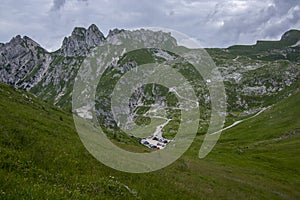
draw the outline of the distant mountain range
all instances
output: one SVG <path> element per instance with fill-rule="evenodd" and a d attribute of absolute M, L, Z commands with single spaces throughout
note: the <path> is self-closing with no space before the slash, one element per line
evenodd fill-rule
<path fill-rule="evenodd" d="M 224 49 L 220 48 L 206 49 L 213 59 L 224 78 L 225 85 L 228 98 L 228 115 L 246 115 L 254 112 L 260 108 L 278 101 L 279 99 L 287 97 L 297 86 L 297 76 L 300 70 L 300 30 L 290 30 L 283 34 L 281 40 L 277 41 L 259 41 L 254 45 L 236 45 Z M 26 90 L 34 94 L 38 97 L 48 102 L 59 106 L 67 110 L 71 110 L 71 95 L 76 74 L 81 64 L 90 51 L 105 41 L 112 41 L 120 33 L 131 35 L 132 31 L 114 29 L 105 37 L 96 25 L 92 24 L 87 28 L 75 27 L 70 36 L 64 38 L 61 48 L 54 52 L 48 52 L 37 43 L 27 36 L 22 37 L 18 35 L 14 37 L 8 42 L 4 44 L 0 43 L 0 82 L 8 84 L 20 89 Z M 153 58 L 157 57 L 153 51 L 148 51 L 149 56 Z M 138 34 L 143 34 L 146 38 L 148 30 L 141 30 Z M 174 39 L 167 33 L 161 35 L 168 39 Z M 126 64 L 121 59 L 118 64 L 124 67 Z M 135 56 L 133 54 L 133 63 L 139 63 L 138 59 L 134 61 Z M 208 98 L 204 93 L 204 98 Z"/>

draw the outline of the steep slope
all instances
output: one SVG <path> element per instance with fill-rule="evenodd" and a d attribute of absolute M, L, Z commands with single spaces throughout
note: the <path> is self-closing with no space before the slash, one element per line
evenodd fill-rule
<path fill-rule="evenodd" d="M 223 132 L 216 148 L 210 156 L 210 158 L 215 159 L 221 163 L 225 162 L 227 167 L 233 166 L 238 167 L 228 178 L 241 183 L 241 185 L 252 187 L 256 185 L 257 190 L 262 192 L 268 191 L 276 196 L 280 199 L 298 199 L 300 196 L 299 189 L 300 171 L 298 165 L 300 161 L 299 153 L 300 137 L 300 93 L 298 92 L 274 105 L 257 117 L 244 122 L 231 129 L 229 129 Z M 235 176 L 240 172 L 240 177 Z"/>
<path fill-rule="evenodd" d="M 231 129 L 226 130 L 215 148 L 206 158 L 200 160 L 197 156 L 203 137 L 198 135 L 191 147 L 185 155 L 170 166 L 155 172 L 144 174 L 131 174 L 115 171 L 103 165 L 94 159 L 85 149 L 75 131 L 71 116 L 67 113 L 55 107 L 40 101 L 28 93 L 0 84 L 0 118 L 0 196 L 4 199 L 59 199 L 63 198 L 78 199 L 155 199 L 159 198 L 170 199 L 215 199 L 219 198 L 250 199 L 300 199 L 299 186 L 300 172 L 298 166 L 299 161 L 300 125 L 299 117 L 300 96 L 299 92 L 273 106 L 257 117 L 246 121 Z M 121 144 L 124 149 L 142 149 L 126 144 Z"/>
<path fill-rule="evenodd" d="M 228 97 L 228 102 L 229 112 L 233 113 L 242 111 L 250 112 L 257 108 L 266 106 L 274 103 L 283 98 L 286 98 L 291 92 L 297 88 L 298 82 L 297 77 L 300 70 L 300 63 L 295 63 L 288 60 L 278 60 L 270 61 L 255 59 L 242 54 L 236 55 L 231 54 L 223 49 L 208 49 L 208 51 L 216 63 L 220 72 L 222 73 Z"/>
<path fill-rule="evenodd" d="M 7 199 L 77 199 L 88 199 L 95 198 L 100 199 L 104 198 L 109 199 L 115 198 L 120 199 L 135 197 L 136 194 L 127 186 L 110 176 L 111 170 L 106 168 L 98 163 L 85 149 L 76 133 L 73 123 L 72 116 L 58 108 L 41 101 L 29 93 L 1 84 L 0 85 L 0 174 L 0 199 Z"/>

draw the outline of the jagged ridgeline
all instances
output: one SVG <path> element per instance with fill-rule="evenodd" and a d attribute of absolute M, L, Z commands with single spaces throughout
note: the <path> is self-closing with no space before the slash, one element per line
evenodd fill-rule
<path fill-rule="evenodd" d="M 198 98 L 200 110 L 200 127 L 199 132 L 205 132 L 205 128 L 207 128 L 207 121 L 210 111 L 210 102 L 205 100 L 204 96 L 208 96 L 208 89 L 201 75 L 187 60 L 181 59 L 181 62 L 172 63 L 172 61 L 181 56 L 165 50 L 153 48 L 144 48 L 125 53 L 118 61 L 117 65 L 112 65 L 106 69 L 100 79 L 96 92 L 96 102 L 95 107 L 100 124 L 108 134 L 116 134 L 116 132 L 122 132 L 116 122 L 111 109 L 112 107 L 111 98 L 116 85 L 120 81 L 121 77 L 131 70 L 134 70 L 138 67 L 145 64 L 165 64 L 175 69 L 190 83 Z M 165 86 L 155 83 L 149 83 L 135 89 L 130 98 L 128 104 L 130 111 L 129 117 L 138 125 L 143 126 L 149 125 L 151 122 L 151 118 L 145 114 L 151 109 L 151 106 L 162 108 L 166 110 L 165 116 L 160 116 L 171 120 L 162 130 L 163 136 L 169 139 L 176 135 L 180 122 L 181 112 L 178 97 L 175 93 L 171 91 Z M 148 135 L 152 135 L 154 133 L 148 133 Z M 114 130 L 113 133 L 109 130 Z M 159 115 L 158 111 L 155 112 Z"/>
<path fill-rule="evenodd" d="M 290 95 L 292 91 L 298 87 L 297 79 L 300 69 L 300 30 L 291 30 L 284 33 L 280 41 L 260 41 L 253 45 L 240 45 L 222 49 L 223 48 L 206 49 L 216 64 L 223 77 L 227 96 L 227 102 L 228 114 L 235 117 L 244 116 L 255 112 L 262 107 L 273 104 L 281 99 Z M 67 110 L 71 111 L 71 103 L 74 80 L 80 66 L 88 54 L 96 47 L 111 39 L 118 33 L 130 34 L 130 31 L 114 29 L 105 37 L 95 25 L 86 28 L 75 27 L 71 34 L 63 40 L 61 48 L 53 52 L 49 52 L 42 47 L 37 42 L 26 36 L 17 36 L 13 38 L 8 42 L 4 44 L 0 43 L 0 82 L 8 84 L 20 89 L 29 91 L 41 99 Z M 148 57 L 140 57 L 142 60 L 149 62 L 156 59 L 154 54 L 149 53 Z M 137 122 L 143 124 L 149 119 L 136 117 Z M 209 96 L 204 95 L 204 102 L 209 101 Z M 133 52 L 136 53 L 136 57 L 139 57 L 139 53 Z M 124 67 L 126 63 L 121 63 Z M 169 36 L 166 32 L 165 37 Z"/>
<path fill-rule="evenodd" d="M 31 92 L 40 98 L 68 110 L 71 110 L 71 97 L 72 89 L 77 72 L 81 64 L 90 50 L 101 44 L 101 43 L 105 38 L 96 25 L 92 24 L 88 29 L 77 27 L 73 29 L 71 36 L 64 38 L 61 48 L 53 52 L 48 52 L 30 38 L 26 36 L 22 37 L 19 35 L 13 38 L 7 43 L 2 45 L 0 49 L 1 54 L 0 61 L 0 77 L 1 81 L 17 88 L 23 89 Z M 116 32 L 116 30 L 109 33 L 112 34 Z"/>

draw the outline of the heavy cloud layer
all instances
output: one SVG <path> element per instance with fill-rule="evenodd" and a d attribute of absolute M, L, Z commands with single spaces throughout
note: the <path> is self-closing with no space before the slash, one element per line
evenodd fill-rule
<path fill-rule="evenodd" d="M 205 47 L 226 47 L 233 44 L 247 44 L 254 43 L 258 39 L 279 39 L 284 32 L 290 29 L 300 29 L 300 2 L 296 0 L 226 0 L 213 0 L 209 1 L 197 0 L 154 0 L 150 1 L 132 0 L 25 0 L 3 0 L 0 5 L 0 42 L 7 42 L 12 37 L 18 34 L 30 36 L 43 46 L 49 50 L 54 50 L 60 47 L 63 37 L 70 34 L 74 26 L 82 26 L 86 27 L 94 22 L 105 35 L 109 29 L 118 28 L 129 28 L 150 26 L 171 28 L 184 33 L 198 40 Z"/>

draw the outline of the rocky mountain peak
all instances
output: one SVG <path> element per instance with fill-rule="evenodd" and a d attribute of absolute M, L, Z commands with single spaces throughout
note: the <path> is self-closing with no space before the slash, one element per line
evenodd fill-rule
<path fill-rule="evenodd" d="M 31 51 L 35 51 L 36 47 L 40 47 L 40 45 L 29 37 L 25 36 L 23 38 L 19 35 L 18 35 L 14 37 L 9 41 L 10 42 L 1 45 L 0 52 L 2 56 L 0 60 L 0 64 L 2 64 L 7 61 L 5 60 L 10 60 L 19 56 L 19 55 L 23 55 Z"/>
<path fill-rule="evenodd" d="M 107 37 L 111 37 L 124 31 L 126 31 L 124 29 L 120 29 L 114 28 L 116 29 L 111 30 L 110 29 Z"/>
<path fill-rule="evenodd" d="M 63 43 L 61 49 L 62 54 L 65 56 L 86 56 L 89 50 L 94 47 L 100 44 L 105 38 L 103 34 L 94 23 L 86 29 L 82 27 L 75 27 L 73 31 L 72 32 L 71 36 L 67 37 L 64 38 Z"/>
<path fill-rule="evenodd" d="M 86 30 L 85 28 L 81 27 L 75 27 L 72 32 L 71 34 L 71 38 L 72 37 L 76 38 L 81 39 L 85 36 Z"/>
<path fill-rule="evenodd" d="M 13 45 L 14 44 L 18 44 L 22 41 L 22 37 L 19 35 L 17 35 L 11 39 L 8 43 Z"/>
<path fill-rule="evenodd" d="M 11 46 L 22 45 L 24 47 L 29 47 L 27 48 L 34 47 L 40 46 L 39 44 L 29 37 L 28 36 L 24 36 L 23 38 L 19 35 L 18 35 L 14 37 L 7 43 L 6 42 L 6 46 Z"/>
<path fill-rule="evenodd" d="M 93 25 L 90 25 L 86 32 L 86 42 L 89 47 L 89 48 L 94 47 L 100 44 L 101 42 L 101 41 L 105 40 L 105 38 L 103 34 L 98 28 L 95 24 L 91 24 Z"/>
<path fill-rule="evenodd" d="M 160 31 L 155 31 L 147 29 L 127 30 L 121 30 L 115 29 L 111 31 L 110 31 L 106 39 L 108 43 L 110 43 L 114 45 L 116 45 L 120 44 L 124 42 L 124 40 L 132 42 L 131 43 L 131 44 L 136 46 L 137 48 L 142 42 L 144 47 L 152 48 L 153 47 L 158 48 L 161 46 L 165 46 L 172 47 L 177 45 L 177 42 L 175 38 L 169 33 L 164 32 Z"/>
<path fill-rule="evenodd" d="M 26 43 L 27 45 L 32 46 L 37 46 L 35 47 L 40 46 L 39 44 L 29 37 L 28 36 L 24 36 L 23 39 Z"/>
<path fill-rule="evenodd" d="M 38 79 L 37 75 L 40 70 L 43 70 L 46 65 L 46 61 L 50 59 L 49 53 L 44 49 L 36 42 L 30 38 L 26 36 L 22 37 L 18 35 L 14 37 L 8 42 L 0 46 L 0 81 L 12 85 L 19 88 L 26 89 L 31 88 Z M 27 78 L 27 82 L 25 84 L 23 81 L 30 73 L 34 68 L 36 73 L 33 77 Z"/>

